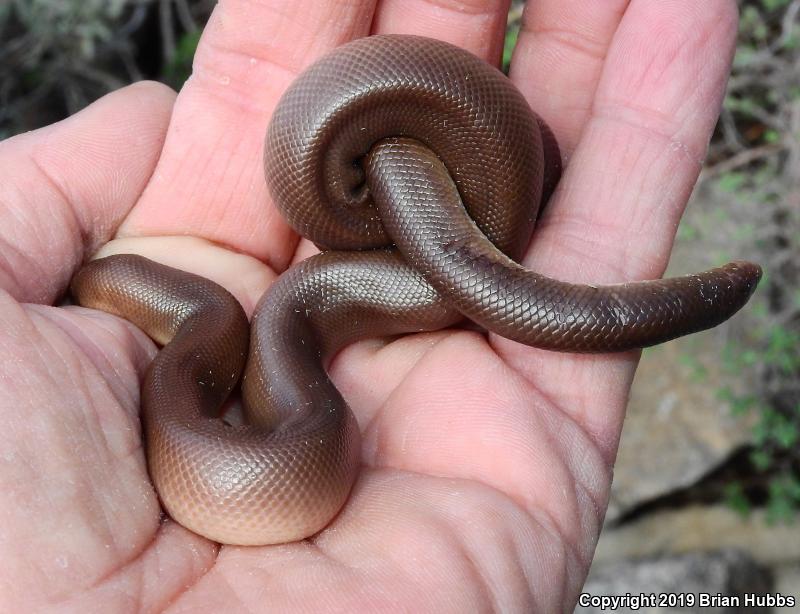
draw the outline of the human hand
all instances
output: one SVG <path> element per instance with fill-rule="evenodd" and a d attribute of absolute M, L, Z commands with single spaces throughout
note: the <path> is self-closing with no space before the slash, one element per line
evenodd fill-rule
<path fill-rule="evenodd" d="M 276 274 L 313 251 L 287 228 L 269 202 L 262 175 L 261 152 L 265 128 L 279 95 L 302 68 L 334 46 L 373 32 L 405 32 L 445 38 L 494 62 L 502 45 L 506 11 L 485 0 L 457 3 L 295 1 L 252 3 L 229 0 L 219 3 L 196 55 L 194 74 L 175 102 L 167 88 L 145 83 L 113 93 L 68 121 L 0 143 L 0 165 L 5 172 L 0 211 L 0 314 L 2 429 L 0 525 L 0 609 L 103 609 L 269 610 L 554 611 L 571 609 L 585 577 L 602 522 L 625 405 L 638 355 L 581 356 L 544 352 L 468 331 L 449 331 L 355 344 L 331 364 L 332 377 L 350 403 L 364 432 L 363 469 L 348 504 L 333 524 L 314 539 L 283 546 L 223 549 L 165 520 L 147 476 L 138 423 L 139 379 L 155 349 L 138 330 L 113 317 L 77 308 L 51 308 L 86 255 L 116 236 L 106 250 L 140 253 L 214 279 L 232 291 L 249 311 Z M 694 184 L 718 110 L 733 50 L 737 10 L 732 0 L 580 3 L 574 0 L 540 0 L 530 5 L 510 76 L 556 133 L 568 166 L 560 187 L 539 224 L 525 265 L 559 279 L 598 284 L 657 277 L 664 271 L 678 219 Z"/>

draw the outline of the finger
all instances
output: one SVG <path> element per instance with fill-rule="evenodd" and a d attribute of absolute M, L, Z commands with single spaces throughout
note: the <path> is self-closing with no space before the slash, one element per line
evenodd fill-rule
<path fill-rule="evenodd" d="M 0 183 L 0 286 L 20 301 L 51 303 L 64 291 L 72 274 L 84 257 L 110 238 L 139 197 L 154 168 L 160 152 L 174 97 L 172 90 L 156 83 L 139 83 L 107 95 L 77 114 L 57 124 L 0 142 L 0 165 L 5 179 Z"/>
<path fill-rule="evenodd" d="M 588 120 L 554 203 L 547 209 L 534 238 L 527 264 L 539 271 L 570 282 L 609 283 L 659 277 L 666 266 L 678 221 L 698 174 L 717 115 L 734 48 L 736 28 L 736 6 L 728 0 L 697 3 L 690 0 L 671 0 L 660 2 L 633 2 L 624 16 L 608 54 Z M 569 404 L 584 425 L 614 449 L 627 388 L 633 373 L 634 357 L 592 358 L 536 353 L 501 344 L 509 358 L 555 398 Z M 603 412 L 590 412 L 592 406 L 618 409 L 614 420 Z"/>
<path fill-rule="evenodd" d="M 608 50 L 621 19 L 630 0 L 614 0 L 599 2 L 586 2 L 582 0 L 540 0 L 526 5 L 521 26 L 510 69 L 510 76 L 534 109 L 554 131 L 563 157 L 569 158 L 577 143 L 582 129 L 590 114 L 592 102 Z"/>
<path fill-rule="evenodd" d="M 398 33 L 415 34 L 445 40 L 468 50 L 494 64 L 498 64 L 502 53 L 505 28 L 508 12 L 509 0 L 383 0 L 378 7 L 372 30 L 377 33 Z"/>
<path fill-rule="evenodd" d="M 290 231 L 270 201 L 263 176 L 262 160 L 264 135 L 272 110 L 282 92 L 303 68 L 326 51 L 350 39 L 368 33 L 375 0 L 358 0 L 347 2 L 310 0 L 249 2 L 245 0 L 222 0 L 216 7 L 205 30 L 195 56 L 192 76 L 180 92 L 157 173 L 140 203 L 120 231 L 120 237 L 187 234 L 204 238 L 263 259 L 280 271 L 288 265 L 297 237 Z"/>

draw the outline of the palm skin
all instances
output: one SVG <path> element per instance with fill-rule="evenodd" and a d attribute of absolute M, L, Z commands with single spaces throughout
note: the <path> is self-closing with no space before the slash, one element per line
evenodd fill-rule
<path fill-rule="evenodd" d="M 310 0 L 250 2 L 223 0 L 217 7 L 197 52 L 193 76 L 177 97 L 161 85 L 139 84 L 113 93 L 67 121 L 0 143 L 0 167 L 6 171 L 0 191 L 0 393 L 3 427 L 0 460 L 0 610 L 7 611 L 207 611 L 571 611 L 584 580 L 603 519 L 624 410 L 638 355 L 580 356 L 544 352 L 462 330 L 362 342 L 340 353 L 329 369 L 363 428 L 363 471 L 347 506 L 328 530 L 302 543 L 260 548 L 220 548 L 164 519 L 147 477 L 138 422 L 139 380 L 156 348 L 136 328 L 114 317 L 74 307 L 53 307 L 84 258 L 113 238 L 105 250 L 141 253 L 215 279 L 233 291 L 249 312 L 276 274 L 314 249 L 287 228 L 269 202 L 261 171 L 262 136 L 277 98 L 299 70 L 332 47 L 371 32 L 406 32 L 444 38 L 492 61 L 499 56 L 506 13 L 504 2 L 420 0 Z M 530 0 L 510 76 L 554 129 L 566 161 L 565 175 L 537 230 L 525 265 L 564 280 L 602 283 L 658 277 L 665 267 L 678 220 L 698 174 L 731 64 L 737 12 L 733 0 L 608 1 Z"/>

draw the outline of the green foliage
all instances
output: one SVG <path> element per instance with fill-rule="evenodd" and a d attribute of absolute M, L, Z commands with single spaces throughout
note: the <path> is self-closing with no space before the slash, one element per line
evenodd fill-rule
<path fill-rule="evenodd" d="M 178 41 L 174 58 L 169 62 L 165 68 L 163 78 L 166 82 L 175 89 L 179 89 L 190 75 L 192 70 L 192 63 L 201 35 L 200 31 L 185 33 Z"/>
<path fill-rule="evenodd" d="M 683 221 L 678 227 L 677 236 L 678 241 L 693 241 L 699 239 L 701 234 L 699 229 L 691 224 L 687 222 Z"/>
<path fill-rule="evenodd" d="M 749 457 L 752 466 L 766 478 L 767 490 L 767 515 L 771 522 L 786 521 L 793 518 L 800 506 L 800 402 L 788 409 L 762 398 L 751 391 L 738 395 L 729 386 L 718 390 L 717 397 L 727 402 L 734 416 L 755 413 L 756 419 L 752 434 L 752 450 Z M 782 375 L 792 378 L 800 372 L 800 335 L 795 331 L 779 325 L 772 325 L 758 331 L 759 343 L 755 344 L 756 349 L 746 349 L 733 342 L 729 343 L 723 357 L 723 365 L 728 372 L 741 374 L 758 366 L 760 371 L 770 373 L 773 379 Z M 729 496 L 725 498 L 737 511 L 743 508 L 735 497 Z"/>
<path fill-rule="evenodd" d="M 768 11 L 776 11 L 782 8 L 788 7 L 792 0 L 760 0 L 760 4 Z"/>
<path fill-rule="evenodd" d="M 15 0 L 2 4 L 0 15 L 0 100 L 0 137 L 33 127 L 30 122 L 47 123 L 74 112 L 105 93 L 122 86 L 128 80 L 119 76 L 119 68 L 129 61 L 130 49 L 118 35 L 122 26 L 124 11 L 130 0 Z"/>
<path fill-rule="evenodd" d="M 190 71 L 191 61 L 203 21 L 213 5 L 212 0 L 171 0 L 165 3 L 154 0 L 0 0 L 0 138 L 53 122 L 76 111 L 106 93 L 143 78 L 159 78 L 179 87 Z"/>
<path fill-rule="evenodd" d="M 718 187 L 723 191 L 731 193 L 734 193 L 741 189 L 747 179 L 747 175 L 743 172 L 731 171 L 720 176 L 718 183 Z"/>
<path fill-rule="evenodd" d="M 502 69 L 504 73 L 508 74 L 512 55 L 517 42 L 520 28 L 520 22 L 517 21 L 508 25 L 504 42 L 502 61 Z"/>
<path fill-rule="evenodd" d="M 798 508 L 800 508 L 800 478 L 796 475 L 786 473 L 776 477 L 769 483 L 769 496 L 767 506 L 767 520 L 772 523 L 785 522 L 792 522 L 795 518 Z"/>
<path fill-rule="evenodd" d="M 725 496 L 734 509 L 743 510 L 742 497 L 755 496 L 760 503 L 763 496 L 770 521 L 783 521 L 797 515 L 800 505 L 797 491 L 800 480 L 800 360 L 800 267 L 800 214 L 796 208 L 797 174 L 787 171 L 787 164 L 796 167 L 793 144 L 798 138 L 793 111 L 800 96 L 798 65 L 800 61 L 800 35 L 793 0 L 739 0 L 741 20 L 733 72 L 723 106 L 723 118 L 711 154 L 727 162 L 714 178 L 713 189 L 723 196 L 728 214 L 734 216 L 748 206 L 749 212 L 727 230 L 733 243 L 753 246 L 765 270 L 756 298 L 746 311 L 749 325 L 744 340 L 727 344 L 721 365 L 734 381 L 751 382 L 747 390 L 725 387 L 718 391 L 719 398 L 725 400 L 733 414 L 753 416 L 752 449 L 749 458 L 759 488 L 751 491 L 734 485 Z M 714 219 L 722 227 L 723 217 Z"/>
<path fill-rule="evenodd" d="M 90 60 L 94 59 L 98 44 L 108 41 L 113 34 L 111 23 L 120 17 L 127 0 L 91 0 L 55 2 L 51 0 L 28 0 L 14 2 L 13 7 L 18 18 L 37 41 L 26 58 L 28 68 L 42 62 L 42 56 L 57 49 L 74 57 Z M 11 10 L 10 3 L 7 10 Z"/>
<path fill-rule="evenodd" d="M 689 369 L 692 381 L 696 383 L 700 383 L 706 380 L 708 376 L 708 370 L 706 366 L 692 354 L 681 354 L 678 359 L 681 364 Z"/>
<path fill-rule="evenodd" d="M 741 515 L 746 517 L 751 511 L 751 504 L 741 484 L 736 482 L 725 485 L 723 495 L 725 500 L 729 507 Z"/>

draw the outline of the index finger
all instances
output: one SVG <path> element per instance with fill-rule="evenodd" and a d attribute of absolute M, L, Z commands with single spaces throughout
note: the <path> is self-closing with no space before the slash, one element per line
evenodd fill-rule
<path fill-rule="evenodd" d="M 161 159 L 142 198 L 119 232 L 122 237 L 185 235 L 199 237 L 267 262 L 275 270 L 286 268 L 298 240 L 271 204 L 263 176 L 263 139 L 273 109 L 284 89 L 307 64 L 337 45 L 368 33 L 376 0 L 341 2 L 334 0 L 272 0 L 257 2 L 242 0 L 220 0 L 205 29 L 194 58 L 192 75 L 178 94 Z M 203 269 L 214 256 L 197 253 L 193 267 Z"/>
<path fill-rule="evenodd" d="M 633 1 L 625 12 L 609 48 L 586 121 L 557 193 L 540 221 L 526 263 L 535 270 L 563 280 L 601 284 L 660 277 L 666 266 L 678 223 L 699 171 L 718 114 L 733 54 L 737 21 L 736 4 L 729 0 L 716 0 L 700 3 L 691 0 Z M 636 357 L 589 357 L 546 354 L 500 342 L 508 359 L 577 416 L 582 424 L 606 443 L 609 454 L 614 448 Z M 592 407 L 616 408 L 613 417 L 606 412 L 590 411 Z M 564 379 L 569 380 L 570 399 L 565 399 Z"/>

